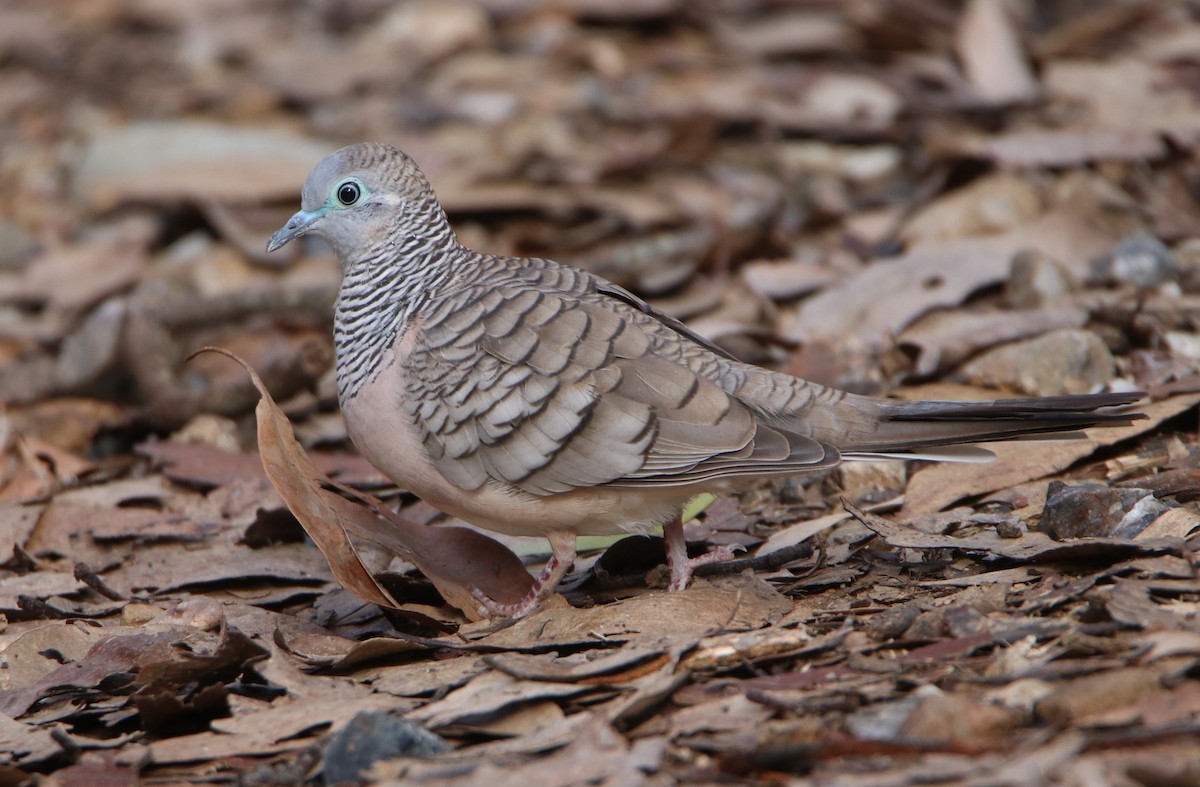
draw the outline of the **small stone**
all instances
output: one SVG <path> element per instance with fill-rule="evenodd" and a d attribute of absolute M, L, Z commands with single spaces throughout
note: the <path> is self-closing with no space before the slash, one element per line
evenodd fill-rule
<path fill-rule="evenodd" d="M 1115 377 L 1115 362 L 1107 345 L 1094 332 L 1078 329 L 1061 329 L 1037 338 L 1003 345 L 982 354 L 961 368 L 961 374 L 972 384 L 987 387 L 1012 389 L 1032 396 L 1068 395 L 1089 393 L 1102 388 Z"/>
<path fill-rule="evenodd" d="M 865 625 L 866 634 L 874 641 L 881 641 L 898 638 L 912 625 L 920 613 L 920 607 L 914 603 L 907 603 L 898 606 L 892 607 L 870 618 Z"/>
<path fill-rule="evenodd" d="M 1125 514 L 1112 531 L 1112 537 L 1130 539 L 1138 537 L 1141 533 L 1161 516 L 1171 510 L 1170 506 L 1150 494 L 1137 501 Z"/>
<path fill-rule="evenodd" d="M 1102 282 L 1134 285 L 1140 287 L 1154 287 L 1165 282 L 1179 279 L 1181 268 L 1178 260 L 1168 247 L 1147 232 L 1139 230 L 1124 240 L 1109 254 L 1096 261 L 1093 266 L 1093 277 Z"/>
<path fill-rule="evenodd" d="M 944 610 L 936 609 L 920 613 L 906 631 L 906 638 L 910 640 L 926 640 L 930 641 L 942 638 L 947 634 L 947 628 Z"/>
<path fill-rule="evenodd" d="M 1019 521 L 1006 521 L 997 522 L 996 527 L 997 536 L 1007 539 L 1014 539 L 1022 537 L 1024 533 L 1024 529 Z"/>
<path fill-rule="evenodd" d="M 1061 299 L 1072 291 L 1072 283 L 1061 264 L 1052 258 L 1034 250 L 1025 250 L 1018 253 L 1012 257 L 1009 277 L 1005 284 L 1005 297 L 1010 307 L 1017 309 L 1036 309 Z"/>
<path fill-rule="evenodd" d="M 993 527 L 1001 538 L 1020 538 L 1025 531 L 1022 520 L 1016 515 L 1010 512 L 985 513 L 974 513 L 969 519 L 970 523 L 977 526 Z"/>
<path fill-rule="evenodd" d="M 1119 526 L 1126 533 L 1137 529 L 1137 522 L 1145 518 L 1141 530 L 1168 507 L 1155 500 L 1150 490 L 1134 488 L 1112 488 L 1096 484 L 1084 484 L 1069 486 L 1060 481 L 1052 481 L 1049 486 L 1040 526 L 1041 530 L 1055 540 L 1061 541 L 1089 537 L 1108 537 L 1116 535 Z M 1126 517 L 1136 509 L 1134 520 L 1125 524 Z M 1143 502 L 1147 497 L 1162 508 Z"/>
<path fill-rule="evenodd" d="M 408 720 L 378 711 L 362 711 L 355 715 L 347 725 L 330 739 L 324 750 L 323 780 L 327 784 L 360 783 L 375 762 L 396 757 L 430 757 L 450 750 L 451 745 L 439 736 Z"/>

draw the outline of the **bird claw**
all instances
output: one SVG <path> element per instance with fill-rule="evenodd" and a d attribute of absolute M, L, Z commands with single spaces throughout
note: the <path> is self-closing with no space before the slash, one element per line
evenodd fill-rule
<path fill-rule="evenodd" d="M 533 588 L 521 601 L 510 604 L 499 602 L 488 596 L 476 587 L 470 587 L 471 596 L 480 604 L 478 611 L 482 616 L 494 619 L 502 619 L 517 620 L 527 615 L 539 606 L 545 598 Z"/>
<path fill-rule="evenodd" d="M 689 584 L 695 569 L 701 566 L 727 561 L 734 558 L 734 552 L 727 546 L 721 545 L 714 548 L 703 555 L 691 558 L 678 559 L 676 555 L 669 555 L 670 572 L 671 576 L 668 586 L 668 592 L 678 592 L 684 590 Z"/>
<path fill-rule="evenodd" d="M 565 575 L 572 565 L 575 557 L 575 539 L 572 534 L 562 533 L 553 533 L 548 536 L 552 549 L 552 554 L 541 573 L 534 579 L 527 593 L 520 601 L 509 604 L 499 602 L 488 596 L 476 587 L 472 586 L 470 590 L 472 596 L 481 606 L 480 613 L 491 618 L 504 618 L 514 621 L 528 615 L 539 607 L 543 601 L 556 591 Z"/>

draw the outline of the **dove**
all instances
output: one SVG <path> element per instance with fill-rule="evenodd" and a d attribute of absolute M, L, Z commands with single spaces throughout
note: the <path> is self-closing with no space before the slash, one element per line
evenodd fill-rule
<path fill-rule="evenodd" d="M 904 401 L 856 395 L 743 362 L 625 289 L 585 271 L 546 259 L 499 256 L 473 251 L 460 244 L 427 178 L 407 154 L 384 144 L 357 144 L 335 151 L 317 164 L 303 185 L 301 207 L 267 242 L 270 253 L 306 233 L 329 241 L 344 271 L 333 317 L 337 386 L 348 435 L 365 458 L 392 480 L 440 510 L 493 532 L 548 538 L 552 555 L 524 599 L 506 604 L 474 592 L 487 615 L 516 618 L 526 615 L 553 593 L 574 562 L 577 536 L 663 531 L 672 592 L 685 589 L 696 566 L 731 557 L 725 547 L 689 558 L 679 515 L 684 504 L 699 492 L 731 493 L 766 478 L 816 471 L 850 460 L 888 458 L 979 462 L 992 455 L 971 443 L 1075 431 L 1086 427 L 1126 423 L 1137 415 L 1120 411 L 1140 398 L 1140 393 L 1114 393 L 976 402 Z"/>

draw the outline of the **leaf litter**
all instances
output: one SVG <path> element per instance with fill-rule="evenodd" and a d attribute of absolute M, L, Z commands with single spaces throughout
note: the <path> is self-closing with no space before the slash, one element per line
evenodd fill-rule
<path fill-rule="evenodd" d="M 730 780 L 852 784 L 1195 783 L 1200 777 L 1197 385 L 1200 270 L 1197 254 L 1200 22 L 1186 3 L 891 2 L 788 8 L 752 4 L 463 2 L 179 5 L 113 0 L 91 7 L 11 2 L 0 42 L 0 612 L 0 780 L 9 783 L 336 783 L 687 783 Z M 328 322 L 340 271 L 320 244 L 298 244 L 286 259 L 264 258 L 261 242 L 294 208 L 305 171 L 329 148 L 366 138 L 399 143 L 424 165 L 462 237 L 488 252 L 545 255 L 585 266 L 637 291 L 742 357 L 866 393 L 967 399 L 1062 390 L 1152 390 L 1147 420 L 1069 440 L 997 444 L 994 465 L 859 465 L 773 483 L 698 507 L 688 538 L 747 550 L 679 595 L 650 587 L 662 542 L 644 537 L 590 543 L 558 598 L 511 627 L 477 619 L 472 586 L 500 599 L 520 597 L 547 554 L 542 544 L 474 532 L 396 489 L 352 451 L 336 411 Z M 236 352 L 257 377 L 220 358 L 184 359 L 205 344 Z"/>

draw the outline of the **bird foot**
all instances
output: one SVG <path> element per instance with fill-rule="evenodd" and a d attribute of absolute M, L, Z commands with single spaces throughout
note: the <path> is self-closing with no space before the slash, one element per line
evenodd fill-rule
<path fill-rule="evenodd" d="M 520 619 L 535 610 L 547 598 L 553 594 L 566 571 L 566 567 L 559 571 L 560 561 L 555 557 L 551 557 L 543 570 L 534 581 L 525 597 L 515 603 L 507 604 L 496 601 L 475 587 L 471 587 L 471 594 L 481 606 L 481 612 L 491 618 L 499 618 Z"/>
<path fill-rule="evenodd" d="M 669 555 L 670 579 L 668 586 L 668 592 L 678 592 L 684 590 L 689 584 L 695 569 L 700 566 L 727 561 L 734 558 L 734 552 L 727 546 L 717 546 L 705 554 L 694 558 L 683 557 L 680 561 L 675 555 Z"/>
<path fill-rule="evenodd" d="M 692 559 L 688 556 L 682 521 L 678 517 L 664 525 L 663 532 L 666 545 L 667 563 L 670 573 L 668 592 L 676 592 L 684 590 L 690 582 L 694 569 L 700 566 L 729 560 L 734 557 L 733 551 L 727 546 L 718 546 L 705 554 Z"/>
<path fill-rule="evenodd" d="M 575 556 L 575 537 L 570 534 L 555 533 L 548 536 L 553 553 L 543 569 L 534 580 L 527 594 L 519 602 L 507 604 L 496 601 L 474 586 L 470 588 L 472 596 L 480 605 L 480 613 L 490 618 L 506 618 L 512 620 L 523 618 L 538 608 L 544 600 L 553 594 L 573 564 Z"/>

